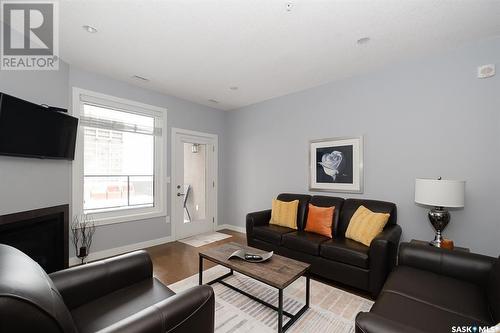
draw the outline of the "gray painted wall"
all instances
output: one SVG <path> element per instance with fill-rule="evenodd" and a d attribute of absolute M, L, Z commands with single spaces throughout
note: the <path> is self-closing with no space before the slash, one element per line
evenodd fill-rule
<path fill-rule="evenodd" d="M 444 234 L 458 245 L 469 247 L 474 251 L 497 256 L 500 252 L 499 196 L 500 142 L 498 136 L 500 128 L 500 75 L 487 79 L 480 80 L 475 77 L 477 65 L 500 62 L 500 38 L 494 38 L 419 61 L 396 65 L 368 75 L 344 80 L 240 109 L 226 116 L 226 150 L 227 162 L 224 166 L 225 186 L 225 198 L 224 222 L 244 227 L 246 212 L 270 208 L 272 198 L 281 192 L 308 193 L 308 141 L 312 139 L 365 135 L 365 190 L 363 195 L 333 194 L 343 197 L 359 197 L 393 201 L 398 205 L 398 221 L 403 229 L 403 239 L 433 239 L 433 230 L 426 218 L 426 209 L 414 204 L 414 178 L 419 177 L 444 177 L 467 180 L 465 209 L 452 212 L 452 220 Z"/>
<path fill-rule="evenodd" d="M 10 157 L 0 156 L 0 215 L 33 209 L 69 203 L 70 191 L 69 179 L 71 162 L 65 161 L 40 160 L 30 158 Z M 0 91 L 24 99 L 37 103 L 43 103 L 64 108 L 68 108 L 68 75 L 69 67 L 61 62 L 59 71 L 0 71 Z"/>

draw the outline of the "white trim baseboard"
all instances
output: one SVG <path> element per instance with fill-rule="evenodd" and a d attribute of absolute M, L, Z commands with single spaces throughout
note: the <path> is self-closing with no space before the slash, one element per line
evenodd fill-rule
<path fill-rule="evenodd" d="M 145 248 L 162 244 L 172 242 L 173 238 L 170 236 L 165 237 L 142 242 L 127 245 L 99 251 L 95 252 L 91 252 L 87 258 L 86 258 L 85 262 L 89 262 L 106 258 Z M 81 263 L 80 259 L 76 257 L 70 257 L 69 260 L 69 266 L 73 266 Z"/>
<path fill-rule="evenodd" d="M 228 224 L 224 224 L 220 225 L 217 225 L 215 229 L 218 231 L 223 229 L 227 229 L 245 234 L 246 234 L 246 229 L 245 227 L 241 227 Z"/>

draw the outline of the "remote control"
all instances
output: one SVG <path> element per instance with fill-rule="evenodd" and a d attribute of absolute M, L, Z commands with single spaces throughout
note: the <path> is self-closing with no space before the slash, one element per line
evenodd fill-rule
<path fill-rule="evenodd" d="M 250 254 L 245 254 L 245 259 L 248 260 L 262 260 L 262 257 L 260 255 Z"/>

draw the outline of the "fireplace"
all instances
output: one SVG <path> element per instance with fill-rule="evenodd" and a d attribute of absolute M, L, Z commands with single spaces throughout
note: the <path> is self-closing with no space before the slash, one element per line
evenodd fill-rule
<path fill-rule="evenodd" d="M 57 206 L 45 208 L 11 214 L 0 216 L 0 243 L 10 245 L 22 251 L 39 263 L 42 268 L 48 273 L 60 270 L 68 267 L 68 205 Z"/>

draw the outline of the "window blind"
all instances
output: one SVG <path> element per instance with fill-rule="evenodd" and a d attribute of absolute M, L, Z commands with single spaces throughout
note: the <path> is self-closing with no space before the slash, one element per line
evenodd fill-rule
<path fill-rule="evenodd" d="M 84 102 L 82 113 L 80 116 L 80 125 L 83 126 L 110 130 L 135 133 L 157 136 L 162 136 L 162 128 L 154 125 L 160 123 L 161 125 L 161 117 L 155 114 L 149 114 L 132 112 L 119 108 L 104 106 L 97 104 Z M 86 106 L 97 108 L 102 110 L 101 114 L 94 109 L 93 112 L 86 112 L 85 108 Z M 152 121 L 133 121 L 133 116 L 140 118 L 143 120 L 148 118 Z M 127 121 L 122 119 L 127 118 L 119 115 L 130 115 L 131 121 Z"/>

